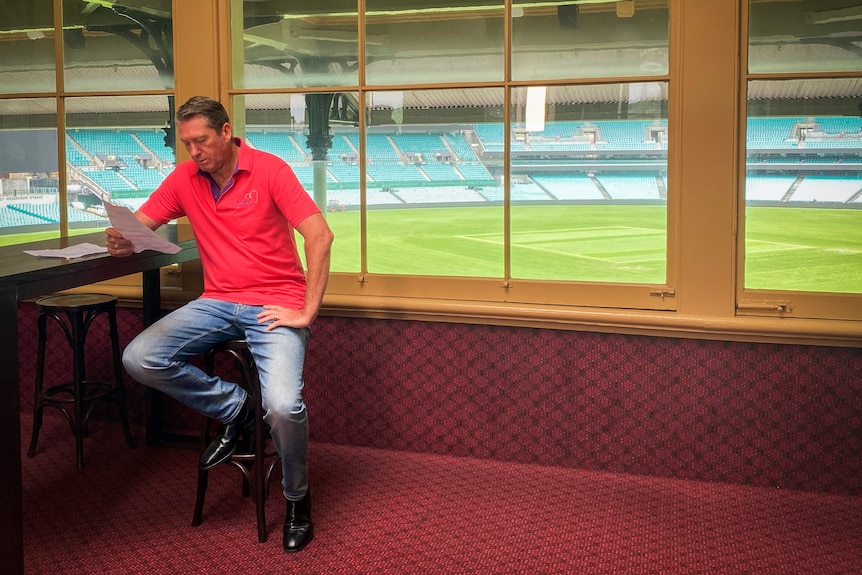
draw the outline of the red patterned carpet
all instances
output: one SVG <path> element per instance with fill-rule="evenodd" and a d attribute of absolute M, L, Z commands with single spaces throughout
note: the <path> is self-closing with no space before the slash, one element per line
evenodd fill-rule
<path fill-rule="evenodd" d="M 312 443 L 310 458 L 317 537 L 301 554 L 287 555 L 281 551 L 282 500 L 277 486 L 268 503 L 269 541 L 258 544 L 252 502 L 240 497 L 238 473 L 226 466 L 211 472 L 203 525 L 191 528 L 196 476 L 196 452 L 189 450 L 125 446 L 119 425 L 96 421 L 85 444 L 86 462 L 84 470 L 75 470 L 73 441 L 63 419 L 48 413 L 35 459 L 24 459 L 25 558 L 27 574 L 178 574 L 182 573 L 307 574 L 654 574 L 862 574 L 862 497 L 858 497 L 617 474 L 319 443 Z M 22 437 L 28 442 L 31 416 L 22 414 Z"/>

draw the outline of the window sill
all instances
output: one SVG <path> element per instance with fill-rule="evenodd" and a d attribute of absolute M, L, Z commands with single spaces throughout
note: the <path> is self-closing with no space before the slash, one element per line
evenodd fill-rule
<path fill-rule="evenodd" d="M 862 322 L 789 318 L 694 316 L 673 312 L 570 307 L 418 298 L 402 298 L 327 294 L 321 315 L 465 323 L 551 329 L 558 329 L 687 338 L 850 347 L 862 347 Z"/>
<path fill-rule="evenodd" d="M 447 299 L 367 296 L 326 294 L 321 316 L 427 321 L 613 333 L 667 337 L 769 343 L 847 347 L 862 347 L 862 322 L 791 318 L 698 316 L 669 311 L 652 311 L 487 302 Z M 122 306 L 141 307 L 141 288 L 133 286 L 99 285 L 100 291 L 117 295 Z M 174 309 L 195 298 L 200 293 L 173 289 L 161 289 L 162 309 Z M 89 286 L 76 291 L 92 291 L 93 287 Z"/>

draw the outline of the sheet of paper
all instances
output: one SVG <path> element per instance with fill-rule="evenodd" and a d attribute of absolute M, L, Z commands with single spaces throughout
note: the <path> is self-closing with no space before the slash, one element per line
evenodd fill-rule
<path fill-rule="evenodd" d="M 46 257 L 72 259 L 89 255 L 102 253 L 106 253 L 107 249 L 103 246 L 99 246 L 91 243 L 83 243 L 60 249 L 32 250 L 24 250 L 24 253 L 40 257 Z"/>
<path fill-rule="evenodd" d="M 103 201 L 107 213 L 113 227 L 122 233 L 124 237 L 132 242 L 134 252 L 138 253 L 148 249 L 171 254 L 179 252 L 181 248 L 177 245 L 164 239 L 137 219 L 131 210 L 126 207 L 112 204 L 107 201 Z"/>

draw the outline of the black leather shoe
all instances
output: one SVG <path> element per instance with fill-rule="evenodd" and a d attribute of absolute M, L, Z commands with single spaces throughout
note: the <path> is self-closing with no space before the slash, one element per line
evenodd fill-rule
<path fill-rule="evenodd" d="M 248 397 L 243 404 L 238 415 L 233 421 L 223 424 L 219 432 L 207 447 L 200 458 L 200 468 L 207 470 L 227 460 L 235 451 L 242 430 L 248 430 L 253 427 L 254 413 Z"/>
<path fill-rule="evenodd" d="M 303 549 L 313 538 L 313 524 L 311 520 L 311 495 L 309 490 L 301 500 L 297 501 L 287 501 L 283 535 L 283 547 L 286 552 L 297 552 Z"/>

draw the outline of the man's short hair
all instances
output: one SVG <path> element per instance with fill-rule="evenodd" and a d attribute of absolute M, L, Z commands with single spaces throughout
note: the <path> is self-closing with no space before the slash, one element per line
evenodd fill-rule
<path fill-rule="evenodd" d="M 226 110 L 222 104 L 216 100 L 205 96 L 193 96 L 178 108 L 176 115 L 177 122 L 181 122 L 189 120 L 197 116 L 203 116 L 207 121 L 208 126 L 216 131 L 220 131 L 225 124 L 230 122 L 228 114 Z"/>

